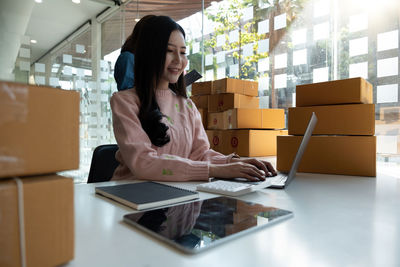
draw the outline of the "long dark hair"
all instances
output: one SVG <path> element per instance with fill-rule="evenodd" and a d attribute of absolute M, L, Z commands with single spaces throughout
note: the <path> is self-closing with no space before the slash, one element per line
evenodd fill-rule
<path fill-rule="evenodd" d="M 143 17 L 142 17 L 136 24 L 131 34 L 126 40 L 123 45 L 121 49 L 121 53 L 127 51 L 131 52 L 131 53 L 135 54 L 136 49 L 138 40 L 139 38 L 142 27 L 148 19 L 149 19 L 156 16 L 154 15 L 147 15 Z"/>
<path fill-rule="evenodd" d="M 139 111 L 139 118 L 143 128 L 149 137 L 153 145 L 160 147 L 171 141 L 169 135 L 167 134 L 168 126 L 161 122 L 163 115 L 160 110 L 155 95 L 156 89 L 159 83 L 164 70 L 165 61 L 169 38 L 173 31 L 178 30 L 185 36 L 184 30 L 177 23 L 167 16 L 155 16 L 146 20 L 141 28 L 140 35 L 138 39 L 135 54 L 134 74 L 136 91 L 139 97 L 141 105 Z M 187 98 L 186 87 L 184 81 L 183 74 L 181 74 L 176 84 L 169 84 L 169 88 L 178 95 Z"/>

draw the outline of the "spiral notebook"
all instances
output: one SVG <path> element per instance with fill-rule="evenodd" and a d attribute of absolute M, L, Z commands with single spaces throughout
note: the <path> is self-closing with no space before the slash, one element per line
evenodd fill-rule
<path fill-rule="evenodd" d="M 199 198 L 199 193 L 194 191 L 187 190 L 172 186 L 154 182 L 141 182 L 139 183 L 132 183 L 119 185 L 98 187 L 94 188 L 96 193 L 138 210 L 154 208 L 191 200 Z"/>

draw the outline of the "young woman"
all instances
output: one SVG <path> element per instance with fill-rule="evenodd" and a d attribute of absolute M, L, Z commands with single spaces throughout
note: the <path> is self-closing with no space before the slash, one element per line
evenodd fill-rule
<path fill-rule="evenodd" d="M 114 132 L 119 148 L 116 157 L 120 164 L 114 173 L 113 180 L 126 179 L 143 179 L 165 181 L 207 180 L 211 177 L 228 178 L 242 177 L 252 180 L 264 180 L 266 176 L 277 175 L 270 163 L 251 158 L 242 160 L 233 154 L 226 156 L 210 149 L 208 139 L 202 124 L 200 115 L 195 105 L 187 96 L 182 74 L 188 62 L 186 55 L 185 35 L 184 31 L 178 24 L 168 17 L 164 16 L 156 16 L 144 21 L 136 49 L 134 69 L 135 77 L 135 88 L 115 93 L 111 98 Z"/>

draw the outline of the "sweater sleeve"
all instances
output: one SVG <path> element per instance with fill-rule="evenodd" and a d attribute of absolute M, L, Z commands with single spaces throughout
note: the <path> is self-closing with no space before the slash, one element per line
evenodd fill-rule
<path fill-rule="evenodd" d="M 233 154 L 227 156 L 215 151 L 210 148 L 210 144 L 202 123 L 201 116 L 198 110 L 193 102 L 191 102 L 192 107 L 193 105 L 194 134 L 192 150 L 189 158 L 196 161 L 208 161 L 215 164 L 222 164 L 230 162 L 231 158 L 232 158 Z M 190 101 L 192 100 L 187 100 Z"/>
<path fill-rule="evenodd" d="M 113 124 L 115 137 L 119 147 L 120 153 L 125 164 L 137 179 L 151 180 L 170 181 L 209 180 L 209 169 L 208 162 L 202 161 L 196 161 L 174 155 L 169 155 L 165 154 L 159 155 L 145 132 L 142 128 L 138 115 L 139 111 L 139 101 L 136 95 L 132 94 L 125 94 L 115 93 L 111 99 L 111 105 L 113 117 Z"/>

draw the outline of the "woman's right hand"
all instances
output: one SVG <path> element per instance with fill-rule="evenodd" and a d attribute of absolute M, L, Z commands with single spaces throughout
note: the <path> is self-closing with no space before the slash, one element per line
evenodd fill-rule
<path fill-rule="evenodd" d="M 234 162 L 236 163 L 220 164 L 209 164 L 209 177 L 215 177 L 227 179 L 238 178 L 245 178 L 251 181 L 256 181 L 265 180 L 265 173 L 254 165 L 242 162 Z"/>

